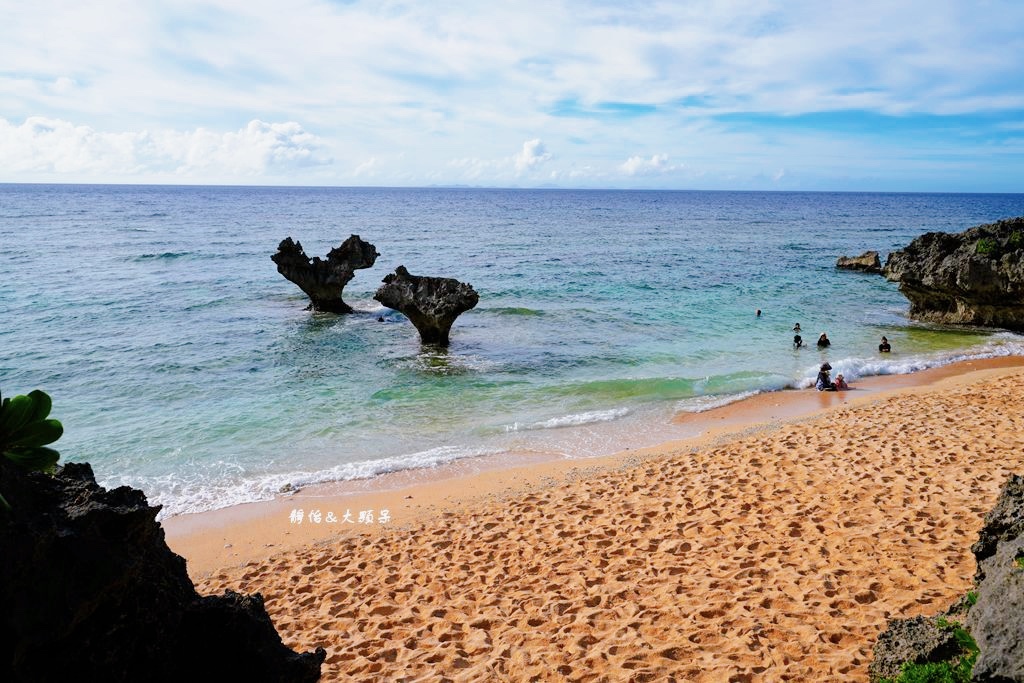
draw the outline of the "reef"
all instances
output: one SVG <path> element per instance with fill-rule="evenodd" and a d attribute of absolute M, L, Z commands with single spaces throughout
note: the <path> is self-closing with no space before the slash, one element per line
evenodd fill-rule
<path fill-rule="evenodd" d="M 978 541 L 971 547 L 977 562 L 975 588 L 942 615 L 909 619 L 892 619 L 876 643 L 869 671 L 870 681 L 901 680 L 901 675 L 908 680 L 966 680 L 987 682 L 1024 681 L 1024 526 L 1024 477 L 1012 474 L 1003 487 L 996 505 L 986 516 Z"/>
<path fill-rule="evenodd" d="M 477 306 L 480 297 L 471 285 L 449 278 L 428 277 L 412 275 L 404 266 L 399 266 L 395 271 L 384 278 L 383 283 L 374 295 L 374 299 L 388 307 L 397 310 L 409 318 L 420 334 L 422 343 L 448 347 L 450 330 L 458 315 Z"/>
<path fill-rule="evenodd" d="M 915 239 L 906 248 L 890 253 L 884 272 L 888 280 L 899 282 L 899 289 L 910 302 L 910 317 L 930 322 L 992 326 L 1024 332 L 1024 218 L 1013 218 L 975 227 L 956 234 L 937 232 L 928 233 Z"/>
<path fill-rule="evenodd" d="M 371 268 L 379 255 L 374 245 L 364 241 L 357 235 L 352 235 L 340 245 L 329 252 L 325 261 L 318 257 L 308 258 L 300 244 L 288 237 L 279 244 L 278 251 L 271 258 L 277 266 L 278 272 L 295 284 L 311 299 L 310 308 L 315 311 L 343 314 L 351 313 L 353 309 L 342 300 L 342 293 L 345 286 L 353 279 L 355 270 Z"/>
<path fill-rule="evenodd" d="M 245 596 L 229 591 L 220 596 L 199 596 L 186 572 L 186 561 L 169 549 L 156 516 L 160 508 L 149 505 L 142 492 L 125 486 L 106 491 L 96 483 L 90 465 L 69 463 L 52 475 L 26 471 L 0 457 L 0 487 L 11 508 L 0 512 L 0 651 L 0 681 L 35 683 L 78 680 L 135 681 L 225 680 L 309 682 L 318 680 L 325 651 L 297 654 L 283 644 L 265 610 L 261 595 Z"/>
<path fill-rule="evenodd" d="M 837 259 L 836 268 L 840 269 L 858 271 L 867 273 L 878 274 L 882 274 L 882 267 L 878 251 L 867 251 L 859 256 L 853 257 L 842 256 Z"/>

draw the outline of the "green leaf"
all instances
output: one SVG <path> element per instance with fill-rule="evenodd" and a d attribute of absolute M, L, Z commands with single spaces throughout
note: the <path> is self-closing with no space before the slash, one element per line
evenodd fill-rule
<path fill-rule="evenodd" d="M 52 449 L 44 447 L 22 447 L 8 450 L 3 453 L 8 459 L 22 467 L 29 470 L 48 471 L 53 468 L 59 459 L 59 453 Z"/>
<path fill-rule="evenodd" d="M 59 439 L 63 433 L 63 426 L 57 419 L 49 419 L 31 423 L 6 437 L 6 448 L 23 447 L 35 447 L 47 445 Z"/>
<path fill-rule="evenodd" d="M 0 507 L 7 511 L 13 510 L 1 493 L 0 496 Z"/>
<path fill-rule="evenodd" d="M 32 412 L 28 419 L 29 423 L 43 420 L 47 418 L 52 408 L 52 401 L 49 395 L 40 390 L 34 390 L 28 394 L 34 403 Z"/>
<path fill-rule="evenodd" d="M 18 430 L 26 424 L 33 411 L 35 401 L 28 396 L 20 395 L 12 398 L 0 417 L 0 442 Z"/>

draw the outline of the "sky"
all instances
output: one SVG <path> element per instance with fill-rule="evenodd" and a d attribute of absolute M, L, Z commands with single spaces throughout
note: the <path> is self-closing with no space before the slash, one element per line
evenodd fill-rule
<path fill-rule="evenodd" d="M 370 186 L 458 185 L 502 187 L 1021 192 L 1024 188 L 1024 2 L 916 0 L 636 1 L 409 2 L 322 0 L 127 1 L 0 0 L 0 182 L 53 182 Z"/>

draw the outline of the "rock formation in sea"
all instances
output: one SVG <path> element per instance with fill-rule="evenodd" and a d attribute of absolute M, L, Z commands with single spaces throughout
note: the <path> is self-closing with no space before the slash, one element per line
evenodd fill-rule
<path fill-rule="evenodd" d="M 454 279 L 411 275 L 404 266 L 399 266 L 395 271 L 384 278 L 383 283 L 374 295 L 374 299 L 386 306 L 399 311 L 409 318 L 418 331 L 423 344 L 449 345 L 449 333 L 453 323 L 460 314 L 475 307 L 480 298 L 472 286 Z"/>
<path fill-rule="evenodd" d="M 876 274 L 882 274 L 882 265 L 877 251 L 867 251 L 859 256 L 853 257 L 842 256 L 837 259 L 836 268 L 841 269 L 859 271 Z"/>
<path fill-rule="evenodd" d="M 906 663 L 965 669 L 965 660 L 975 659 L 969 680 L 990 683 L 1009 681 L 1024 681 L 1024 477 L 1012 474 L 1003 487 L 996 505 L 986 516 L 978 541 L 972 547 L 977 564 L 975 589 L 941 615 L 908 619 L 892 619 L 876 643 L 869 673 L 871 681 L 897 678 Z"/>
<path fill-rule="evenodd" d="M 319 679 L 324 650 L 299 655 L 283 644 L 267 614 L 261 597 L 228 592 L 221 596 L 199 596 L 186 572 L 186 562 L 167 547 L 161 526 L 154 520 L 160 508 L 149 506 L 143 492 L 127 487 L 107 490 L 97 485 L 89 464 L 65 464 L 53 476 L 24 470 L 0 457 L 0 487 L 11 508 L 0 512 L 0 678 L 8 682 L 91 681 L 160 681 L 221 680 L 313 682 Z"/>
<path fill-rule="evenodd" d="M 888 279 L 899 283 L 899 290 L 911 301 L 910 315 L 917 319 L 941 323 L 968 324 L 1002 327 L 1024 332 L 1024 218 L 1014 218 L 971 228 L 963 232 L 954 234 L 935 232 L 919 236 L 903 249 L 890 253 L 884 272 Z"/>
<path fill-rule="evenodd" d="M 328 252 L 326 262 L 318 257 L 308 258 L 300 244 L 288 237 L 279 244 L 278 251 L 271 257 L 277 266 L 277 271 L 304 291 L 311 300 L 310 308 L 315 311 L 343 314 L 352 312 L 352 308 L 342 300 L 343 289 L 354 276 L 354 270 L 372 267 L 379 255 L 374 245 L 364 241 L 357 235 L 352 235 L 339 246 Z"/>

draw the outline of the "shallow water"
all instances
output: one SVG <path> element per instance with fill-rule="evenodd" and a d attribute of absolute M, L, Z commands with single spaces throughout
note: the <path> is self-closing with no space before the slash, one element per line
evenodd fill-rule
<path fill-rule="evenodd" d="M 139 485 L 169 513 L 198 510 L 267 497 L 284 484 L 359 477 L 484 453 L 554 452 L 581 457 L 664 438 L 666 417 L 674 410 L 701 410 L 752 392 L 805 385 L 824 359 L 849 377 L 911 371 L 964 356 L 1021 353 L 1021 337 L 991 330 L 950 330 L 909 322 L 905 299 L 885 279 L 834 270 L 835 257 L 875 248 L 884 254 L 928 230 L 954 231 L 1024 212 L 1024 195 L 553 191 L 441 189 L 225 188 L 0 185 L 0 383 L 7 394 L 41 388 L 51 393 L 67 431 L 59 446 L 65 459 L 92 461 L 101 482 Z M 417 274 L 456 277 L 475 285 L 481 304 L 457 320 L 448 351 L 423 351 L 409 322 L 371 300 L 381 277 L 401 263 Z M 270 258 L 280 240 L 291 235 L 312 255 L 323 255 L 352 232 L 375 244 L 381 256 L 374 268 L 358 272 L 344 296 L 358 311 L 347 317 L 309 313 L 302 293 L 278 274 Z M 792 326 L 798 320 L 809 343 L 825 330 L 834 343 L 828 351 L 791 348 Z M 882 333 L 889 337 L 895 353 L 880 358 L 875 349 Z"/>

